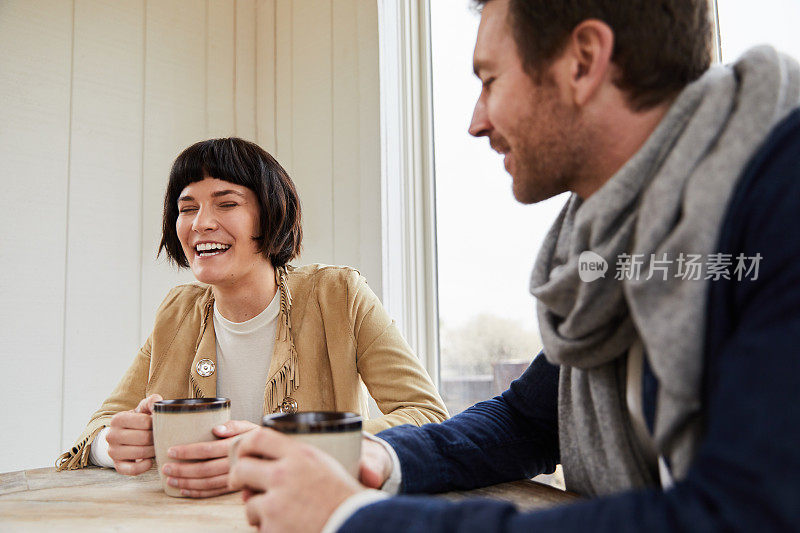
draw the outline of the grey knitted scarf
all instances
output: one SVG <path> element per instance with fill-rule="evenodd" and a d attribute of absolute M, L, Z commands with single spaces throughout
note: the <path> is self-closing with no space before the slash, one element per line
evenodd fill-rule
<path fill-rule="evenodd" d="M 666 458 L 676 479 L 684 478 L 703 430 L 703 407 L 700 400 L 708 280 L 690 281 L 677 276 L 679 254 L 701 254 L 704 259 L 714 253 L 722 220 L 733 190 L 745 166 L 775 124 L 799 103 L 800 73 L 797 63 L 766 46 L 751 50 L 732 66 L 716 66 L 684 89 L 640 150 L 599 190 L 585 201 L 572 195 L 545 240 L 532 272 L 531 291 L 535 298 L 545 354 L 550 362 L 561 365 L 559 389 L 559 432 L 561 457 L 568 489 L 594 496 L 654 484 L 658 481 L 633 430 L 625 398 L 626 360 L 632 345 L 640 343 L 659 384 L 652 437 L 657 453 Z M 608 261 L 606 277 L 584 283 L 579 277 L 579 255 L 590 250 Z M 616 268 L 628 257 L 642 258 L 640 277 L 629 267 L 627 275 L 617 276 Z M 649 274 L 652 259 L 673 263 L 667 273 Z"/>

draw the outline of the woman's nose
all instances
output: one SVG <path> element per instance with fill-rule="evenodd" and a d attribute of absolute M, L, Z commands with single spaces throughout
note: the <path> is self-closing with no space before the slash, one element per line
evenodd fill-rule
<path fill-rule="evenodd" d="M 218 225 L 216 218 L 212 210 L 201 207 L 197 212 L 192 225 L 192 230 L 200 233 L 211 230 L 216 229 Z"/>

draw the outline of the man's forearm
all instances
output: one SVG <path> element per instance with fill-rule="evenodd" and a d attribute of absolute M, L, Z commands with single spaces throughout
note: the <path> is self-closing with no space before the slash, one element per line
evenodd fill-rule
<path fill-rule="evenodd" d="M 762 522 L 769 531 L 775 525 L 768 515 L 768 509 L 754 505 L 751 509 L 737 500 L 706 499 L 699 494 L 700 487 L 683 485 L 666 492 L 652 489 L 606 497 L 535 512 L 520 513 L 511 503 L 488 500 L 472 500 L 453 502 L 434 497 L 402 496 L 386 499 L 362 508 L 348 519 L 338 531 L 342 533 L 396 533 L 442 533 L 455 530 L 461 533 L 520 533 L 534 531 L 538 533 L 582 533 L 588 531 L 595 533 L 631 533 L 635 532 L 664 533 L 707 531 L 753 531 L 754 526 Z"/>
<path fill-rule="evenodd" d="M 440 424 L 428 424 L 421 427 L 402 426 L 381 432 L 378 436 L 390 444 L 399 457 L 402 468 L 402 493 L 437 492 L 455 489 L 467 489 L 494 483 L 534 476 L 540 473 L 553 471 L 558 461 L 557 413 L 556 409 L 558 378 L 558 369 L 547 363 L 543 356 L 539 356 L 519 379 L 513 382 L 510 388 L 500 396 L 480 403 Z"/>

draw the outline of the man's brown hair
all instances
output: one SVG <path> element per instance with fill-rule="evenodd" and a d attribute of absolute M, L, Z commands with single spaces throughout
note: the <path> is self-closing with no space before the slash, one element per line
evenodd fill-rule
<path fill-rule="evenodd" d="M 302 235 L 300 201 L 293 183 L 284 169 L 270 154 L 254 143 L 238 138 L 223 138 L 201 141 L 185 149 L 176 159 L 171 170 L 165 195 L 162 225 L 162 237 L 158 253 L 164 250 L 171 261 L 181 267 L 189 266 L 176 232 L 176 222 L 178 215 L 178 198 L 183 189 L 190 184 L 211 177 L 249 188 L 254 192 L 259 204 L 259 224 L 260 234 L 253 237 L 257 243 L 259 252 L 269 259 L 273 267 L 281 267 L 298 255 L 301 247 Z"/>
<path fill-rule="evenodd" d="M 614 33 L 614 47 L 612 61 L 621 71 L 614 83 L 628 93 L 630 106 L 636 110 L 643 110 L 654 106 L 677 94 L 686 85 L 699 77 L 709 67 L 711 60 L 712 32 L 707 0 L 509 0 L 508 22 L 525 69 L 535 79 L 540 79 L 540 74 L 563 49 L 573 29 L 586 19 L 598 19 L 607 24 Z M 479 9 L 492 0 L 474 0 Z"/>

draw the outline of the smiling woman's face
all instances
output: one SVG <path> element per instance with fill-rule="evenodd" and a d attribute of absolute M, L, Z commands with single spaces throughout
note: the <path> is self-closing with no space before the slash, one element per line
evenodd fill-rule
<path fill-rule="evenodd" d="M 186 186 L 179 196 L 178 204 L 179 213 L 176 222 L 176 232 L 189 265 L 198 281 L 212 285 L 225 285 L 246 279 L 248 275 L 263 267 L 269 260 L 257 251 L 257 243 L 252 237 L 259 235 L 259 206 L 255 193 L 248 188 L 225 181 L 209 177 Z"/>

